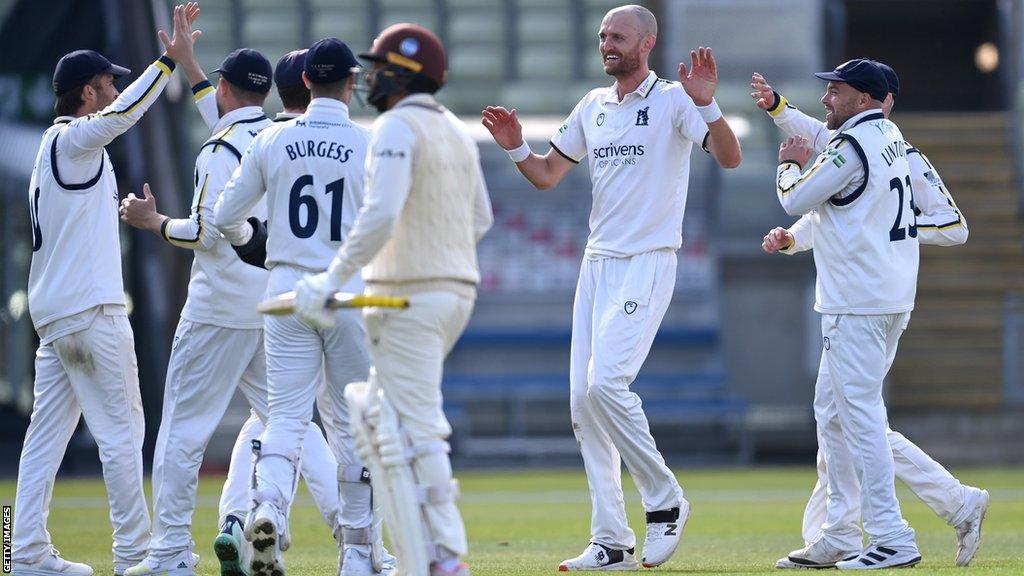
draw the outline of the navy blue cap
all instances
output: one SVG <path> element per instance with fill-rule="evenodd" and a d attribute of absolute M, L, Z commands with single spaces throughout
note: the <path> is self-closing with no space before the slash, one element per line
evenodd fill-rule
<path fill-rule="evenodd" d="M 92 50 L 77 50 L 62 57 L 58 62 L 55 69 L 52 83 L 55 94 L 60 95 L 86 84 L 94 75 L 106 73 L 112 74 L 116 78 L 131 74 L 129 69 L 113 64 L 107 58 Z"/>
<path fill-rule="evenodd" d="M 347 78 L 352 74 L 351 69 L 359 66 L 359 62 L 345 43 L 334 37 L 322 39 L 316 42 L 309 48 L 304 65 L 304 71 L 311 82 L 316 83 L 331 83 L 338 82 Z"/>
<path fill-rule="evenodd" d="M 247 48 L 240 48 L 230 53 L 224 60 L 218 69 L 214 71 L 219 73 L 233 85 L 245 90 L 260 93 L 268 93 L 271 87 L 273 72 L 270 61 L 258 51 Z"/>
<path fill-rule="evenodd" d="M 274 73 L 274 82 L 280 88 L 295 87 L 304 87 L 302 76 L 306 57 L 308 50 L 303 49 L 290 52 L 282 57 L 277 64 Z"/>
<path fill-rule="evenodd" d="M 875 63 L 882 71 L 886 79 L 888 90 L 896 98 L 899 94 L 900 85 L 898 76 L 892 67 L 882 62 L 876 60 Z"/>
<path fill-rule="evenodd" d="M 848 61 L 837 67 L 834 71 L 814 73 L 816 77 L 822 80 L 844 82 L 861 92 L 867 93 L 875 99 L 880 101 L 884 100 L 889 91 L 885 75 L 882 70 L 874 61 L 862 58 Z"/>

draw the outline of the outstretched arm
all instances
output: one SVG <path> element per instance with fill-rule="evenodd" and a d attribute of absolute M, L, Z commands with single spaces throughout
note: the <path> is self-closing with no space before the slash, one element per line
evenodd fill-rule
<path fill-rule="evenodd" d="M 708 127 L 707 149 L 723 168 L 736 168 L 743 158 L 739 142 L 713 99 L 718 80 L 716 63 L 711 48 L 699 47 L 698 50 L 691 51 L 691 65 L 689 69 L 681 62 L 678 66 L 679 79 L 686 93 L 690 96 Z"/>
<path fill-rule="evenodd" d="M 544 156 L 530 151 L 522 136 L 522 127 L 518 119 L 516 109 L 508 110 L 500 106 L 488 106 L 482 113 L 482 123 L 490 132 L 496 143 L 511 154 L 521 151 L 522 159 L 514 157 L 518 169 L 537 189 L 549 189 L 557 185 L 565 175 L 578 161 L 570 158 L 553 146 Z"/>
<path fill-rule="evenodd" d="M 166 85 L 176 64 L 182 64 L 194 59 L 194 42 L 201 34 L 199 30 L 193 31 L 186 15 L 188 5 L 179 5 L 174 8 L 174 23 L 173 38 L 160 29 L 159 36 L 166 52 L 108 106 L 103 110 L 71 124 L 66 131 L 66 137 L 62 137 L 60 145 L 72 156 L 78 156 L 104 147 L 135 124 L 155 101 Z"/>
<path fill-rule="evenodd" d="M 787 99 L 772 88 L 768 83 L 764 76 L 759 73 L 754 73 L 751 82 L 752 91 L 751 96 L 755 101 L 756 106 L 769 114 L 777 126 L 788 136 L 799 136 L 808 140 L 813 150 L 819 153 L 825 149 L 831 137 L 831 133 L 823 122 L 804 113 L 790 104 Z"/>

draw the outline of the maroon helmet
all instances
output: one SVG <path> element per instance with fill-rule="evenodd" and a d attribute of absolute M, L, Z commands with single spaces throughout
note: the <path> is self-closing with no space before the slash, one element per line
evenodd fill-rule
<path fill-rule="evenodd" d="M 435 91 L 445 84 L 447 64 L 446 54 L 442 42 L 434 33 L 419 25 L 408 23 L 401 23 L 390 26 L 380 33 L 369 50 L 358 55 L 362 59 L 386 64 L 371 82 L 371 90 L 368 98 L 369 102 L 380 109 L 388 96 L 405 89 L 419 76 L 437 86 L 431 92 Z"/>

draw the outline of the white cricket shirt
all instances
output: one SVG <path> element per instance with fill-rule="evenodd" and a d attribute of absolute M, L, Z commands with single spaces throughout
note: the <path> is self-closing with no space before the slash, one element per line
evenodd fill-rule
<path fill-rule="evenodd" d="M 576 164 L 588 156 L 593 189 L 593 203 L 590 219 L 590 233 L 585 251 L 586 257 L 625 257 L 660 249 L 678 249 L 682 242 L 682 225 L 688 188 L 690 153 L 694 143 L 701 145 L 709 130 L 692 100 L 678 83 L 661 79 L 653 72 L 619 103 L 615 86 L 591 90 L 576 106 L 550 143 L 556 151 Z"/>
<path fill-rule="evenodd" d="M 280 265 L 298 268 L 308 272 L 320 272 L 326 269 L 349 232 L 363 201 L 364 171 L 369 131 L 349 119 L 347 106 L 340 101 L 326 98 L 315 98 L 308 107 L 306 113 L 292 120 L 274 123 L 255 138 L 215 207 L 214 223 L 228 240 L 238 245 L 247 239 L 249 226 L 244 220 L 266 194 L 268 215 L 267 267 L 271 272 L 270 284 L 274 284 L 274 267 Z"/>
<path fill-rule="evenodd" d="M 98 113 L 76 118 L 66 116 L 57 118 L 43 136 L 32 173 L 28 197 L 33 231 L 33 247 L 28 286 L 30 313 L 36 330 L 56 320 L 70 316 L 101 304 L 125 304 L 118 230 L 119 222 L 119 195 L 114 171 L 104 147 L 132 127 L 159 96 L 171 75 L 175 63 L 163 56 L 150 66 L 107 107 Z"/>
<path fill-rule="evenodd" d="M 906 148 L 914 194 L 914 205 L 918 221 L 919 243 L 944 246 L 958 245 L 966 242 L 968 235 L 967 223 L 937 171 L 920 151 L 907 143 Z M 834 135 L 823 122 L 804 113 L 787 103 L 767 112 L 776 125 L 788 135 L 806 137 L 815 152 L 822 152 Z M 798 237 L 792 246 L 782 252 L 789 254 L 811 248 L 813 244 L 807 239 Z M 811 230 L 807 226 L 795 224 L 789 231 L 794 234 Z"/>
<path fill-rule="evenodd" d="M 234 110 L 221 117 L 214 126 L 214 134 L 200 149 L 195 165 L 193 198 L 189 217 L 165 220 L 161 230 L 162 237 L 171 244 L 194 251 L 187 299 L 180 315 L 189 321 L 237 329 L 263 328 L 263 320 L 255 308 L 264 295 L 268 276 L 267 271 L 243 262 L 212 223 L 214 207 L 224 188 L 241 161 L 241 157 L 257 134 L 272 123 L 258 105 Z M 266 219 L 266 204 L 261 201 L 255 205 L 250 215 Z"/>
<path fill-rule="evenodd" d="M 787 213 L 798 216 L 808 213 L 817 277 L 815 310 L 824 314 L 890 314 L 913 310 L 916 291 L 919 254 L 918 235 L 912 200 L 913 188 L 905 140 L 896 125 L 884 118 L 880 110 L 868 110 L 849 119 L 840 129 L 821 155 L 802 173 L 796 162 L 782 162 L 777 171 L 777 196 Z"/>

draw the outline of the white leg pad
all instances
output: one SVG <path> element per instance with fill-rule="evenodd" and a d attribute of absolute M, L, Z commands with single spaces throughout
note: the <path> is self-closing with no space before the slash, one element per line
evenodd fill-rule
<path fill-rule="evenodd" d="M 293 497 L 297 486 L 299 459 L 298 455 L 286 453 L 265 449 L 259 439 L 253 439 L 252 448 L 254 459 L 251 495 L 251 506 L 248 517 L 253 519 L 256 508 L 263 502 L 271 502 L 278 510 L 285 521 L 285 526 L 279 528 L 281 534 L 280 539 L 280 547 L 283 552 L 290 547 L 290 533 L 288 527 L 288 514 L 290 510 L 290 497 Z M 260 462 L 272 459 L 280 459 L 286 461 L 290 468 L 292 489 L 286 495 L 271 487 L 260 487 L 258 480 L 259 475 L 267 471 L 260 471 Z"/>
<path fill-rule="evenodd" d="M 360 456 L 369 473 L 375 493 L 381 501 L 385 519 L 403 576 L 428 576 L 430 562 L 419 495 L 407 457 L 395 414 L 377 389 L 366 383 L 352 383 L 345 388 L 345 395 L 350 411 L 353 438 Z"/>

